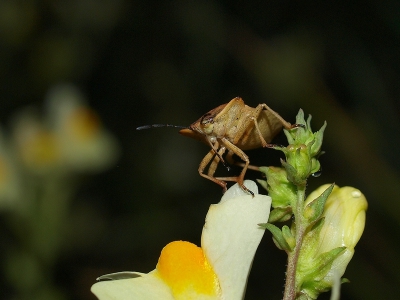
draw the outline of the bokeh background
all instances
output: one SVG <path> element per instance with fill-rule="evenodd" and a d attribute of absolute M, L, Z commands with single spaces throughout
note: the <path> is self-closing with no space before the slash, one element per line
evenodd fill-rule
<path fill-rule="evenodd" d="M 114 138 L 113 158 L 102 168 L 72 171 L 58 179 L 68 187 L 57 195 L 69 195 L 62 205 L 53 202 L 55 211 L 63 216 L 55 232 L 58 241 L 49 254 L 40 247 L 53 237 L 39 234 L 22 221 L 9 201 L 0 211 L 1 299 L 95 299 L 89 290 L 98 275 L 125 270 L 148 272 L 154 268 L 160 251 L 171 240 L 187 240 L 199 244 L 204 218 L 210 204 L 219 202 L 221 188 L 197 174 L 198 164 L 208 150 L 206 146 L 177 134 L 177 130 L 168 128 L 136 131 L 137 126 L 156 123 L 188 125 L 213 108 L 240 95 L 250 107 L 265 102 L 292 124 L 300 107 L 313 116 L 312 126 L 317 129 L 327 120 L 321 177 L 309 179 L 309 191 L 322 184 L 334 182 L 341 186 L 349 185 L 359 188 L 369 200 L 366 229 L 345 275 L 352 282 L 342 286 L 342 299 L 394 299 L 398 297 L 400 258 L 400 161 L 398 157 L 400 142 L 400 84 L 400 3 L 394 0 L 338 1 L 215 1 L 41 0 L 16 1 L 4 0 L 0 3 L 0 120 L 5 135 L 13 136 L 15 116 L 28 106 L 45 113 L 50 91 L 61 84 L 68 84 L 79 90 L 88 107 L 95 111 L 102 125 Z M 246 299 L 282 299 L 286 255 L 274 247 L 267 232 L 255 258 L 249 281 Z M 279 165 L 280 154 L 268 149 L 248 151 L 252 165 Z M 24 172 L 21 189 L 26 191 L 25 182 L 46 186 L 43 175 Z M 247 178 L 260 178 L 260 174 L 249 170 Z M 41 214 L 35 215 L 34 210 L 31 219 L 41 223 Z M 278 144 L 286 142 L 282 134 L 275 139 Z"/>

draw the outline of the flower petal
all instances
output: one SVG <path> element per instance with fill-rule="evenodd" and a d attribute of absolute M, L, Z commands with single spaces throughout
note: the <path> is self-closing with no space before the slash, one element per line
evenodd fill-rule
<path fill-rule="evenodd" d="M 271 197 L 259 195 L 256 184 L 251 181 L 245 181 L 245 186 L 254 192 L 254 197 L 246 193 L 236 184 L 227 191 L 219 204 L 212 204 L 207 215 L 202 237 L 202 249 L 190 243 L 181 241 L 168 244 L 163 250 L 156 269 L 148 274 L 129 272 L 116 273 L 100 277 L 100 279 L 119 279 L 117 280 L 98 282 L 92 286 L 92 291 L 100 300 L 132 299 L 157 300 L 181 299 L 212 300 L 217 299 L 236 300 L 243 299 L 247 278 L 255 252 L 265 231 L 258 227 L 257 223 L 266 223 L 268 220 L 271 202 Z M 217 284 L 217 289 L 209 289 L 210 283 Z M 214 281 L 217 276 L 219 283 Z"/>
<path fill-rule="evenodd" d="M 341 187 L 335 186 L 332 192 L 329 196 L 325 204 L 325 210 L 324 214 L 325 220 L 325 224 L 321 232 L 320 253 L 326 252 L 336 247 L 345 246 L 349 249 L 353 249 L 359 240 L 363 232 L 365 225 L 366 212 L 368 205 L 366 198 L 358 189 L 351 187 Z M 307 202 L 314 198 L 329 186 L 327 185 L 323 185 L 315 191 L 310 194 L 306 202 Z"/>
<path fill-rule="evenodd" d="M 156 267 L 159 275 L 170 288 L 176 299 L 181 299 L 185 300 L 194 299 L 219 299 L 220 292 L 219 281 L 212 267 L 205 257 L 203 249 L 189 242 L 183 241 L 174 241 L 165 246 L 162 251 Z"/>
<path fill-rule="evenodd" d="M 170 289 L 158 275 L 156 271 L 153 271 L 147 274 L 136 273 L 139 277 L 128 279 L 102 281 L 97 283 L 92 286 L 91 290 L 99 299 L 104 300 L 130 299 L 135 300 L 153 300 L 157 299 L 164 300 L 174 300 Z"/>
<path fill-rule="evenodd" d="M 243 299 L 247 279 L 254 256 L 265 230 L 260 228 L 257 224 L 268 222 L 271 203 L 271 198 L 267 196 L 258 194 L 258 188 L 254 182 L 247 180 L 244 183 L 246 187 L 253 191 L 254 197 L 243 192 L 241 188 L 236 184 L 227 191 L 219 204 L 211 205 L 206 218 L 206 222 L 203 229 L 201 245 L 204 250 L 205 255 L 212 266 L 220 281 L 221 291 L 224 299 L 234 300 L 239 299 Z"/>

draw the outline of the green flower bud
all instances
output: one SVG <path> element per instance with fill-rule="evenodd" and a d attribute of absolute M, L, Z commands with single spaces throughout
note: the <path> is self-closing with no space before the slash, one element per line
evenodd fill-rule
<path fill-rule="evenodd" d="M 261 167 L 259 168 L 261 172 L 266 173 L 267 181 L 258 180 L 268 191 L 269 195 L 272 199 L 272 208 L 282 207 L 286 207 L 291 206 L 293 202 L 296 198 L 296 189 L 295 185 L 288 181 L 286 170 L 279 167 L 275 167 Z"/>
<path fill-rule="evenodd" d="M 311 161 L 309 153 L 309 150 L 307 146 L 303 144 L 299 145 L 300 146 L 289 145 L 287 148 L 288 151 L 286 153 L 287 163 L 294 167 L 296 169 L 295 182 L 301 182 L 307 179 L 310 174 L 311 168 Z"/>
<path fill-rule="evenodd" d="M 325 204 L 325 209 L 323 215 L 326 225 L 321 231 L 321 235 L 324 239 L 321 243 L 321 251 L 329 250 L 335 247 L 345 246 L 349 249 L 353 249 L 361 237 L 364 229 L 366 212 L 368 205 L 366 198 L 358 189 L 351 187 L 344 187 L 340 188 L 335 185 Z M 331 185 L 327 184 L 320 187 L 309 195 L 306 200 L 306 204 L 307 204 L 317 197 Z"/>
<path fill-rule="evenodd" d="M 321 149 L 323 138 L 323 134 L 327 124 L 325 123 L 319 131 L 313 133 L 311 127 L 311 115 L 305 122 L 303 110 L 300 110 L 296 118 L 296 122 L 299 126 L 295 129 L 289 130 L 284 130 L 286 136 L 288 140 L 289 144 L 286 148 L 276 146 L 275 149 L 284 152 L 286 159 L 282 164 L 287 173 L 288 180 L 298 186 L 305 186 L 307 178 L 320 170 L 320 164 L 317 157 L 321 154 Z"/>
<path fill-rule="evenodd" d="M 345 187 L 341 188 L 335 186 L 325 203 L 324 211 L 320 219 L 313 227 L 308 230 L 303 242 L 303 247 L 300 252 L 297 269 L 298 278 L 297 279 L 303 293 L 307 294 L 314 300 L 320 293 L 328 290 L 333 286 L 335 274 L 343 275 L 354 253 L 354 248 L 364 231 L 366 210 L 368 205 L 365 197 L 360 191 L 352 187 Z M 315 191 L 311 193 L 306 200 L 305 205 L 309 204 L 323 193 L 330 185 L 323 185 Z"/>

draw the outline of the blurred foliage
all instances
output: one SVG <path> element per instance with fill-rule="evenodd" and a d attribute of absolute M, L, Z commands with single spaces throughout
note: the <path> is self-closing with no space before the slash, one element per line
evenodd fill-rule
<path fill-rule="evenodd" d="M 321 177 L 310 180 L 309 191 L 324 183 L 336 182 L 340 186 L 350 185 L 362 190 L 369 202 L 366 229 L 345 275 L 352 282 L 343 286 L 341 299 L 396 299 L 399 281 L 400 196 L 399 123 L 400 33 L 399 2 L 391 0 L 377 1 L 197 1 L 59 0 L 0 1 L 0 88 L 1 102 L 0 119 L 3 127 L 10 126 L 11 118 L 23 105 L 40 105 L 50 87 L 61 82 L 72 82 L 84 91 L 92 107 L 98 112 L 106 127 L 116 135 L 122 146 L 122 159 L 108 171 L 85 180 L 69 205 L 66 242 L 55 260 L 53 276 L 47 279 L 67 299 L 95 299 L 88 289 L 98 275 L 123 269 L 149 271 L 154 267 L 162 247 L 171 240 L 187 240 L 198 243 L 207 208 L 220 198 L 221 190 L 218 186 L 198 176 L 197 167 L 208 148 L 195 141 L 183 138 L 172 129 L 156 129 L 138 132 L 134 129 L 140 125 L 158 123 L 189 125 L 209 110 L 239 95 L 252 107 L 265 102 L 292 123 L 299 108 L 312 115 L 316 129 L 327 122 L 321 162 L 323 170 Z M 267 234 L 258 251 L 249 280 L 246 299 L 281 298 L 286 257 L 274 248 Z M 248 152 L 252 165 L 280 165 L 276 151 L 261 149 Z M 15 236 L 6 227 L 7 212 L 0 212 L 0 252 L 15 242 Z M 0 290 L 6 299 L 18 299 L 10 282 L 1 273 Z M 23 273 L 26 265 L 21 257 L 19 272 Z M 256 178 L 261 174 L 249 171 L 246 176 Z"/>

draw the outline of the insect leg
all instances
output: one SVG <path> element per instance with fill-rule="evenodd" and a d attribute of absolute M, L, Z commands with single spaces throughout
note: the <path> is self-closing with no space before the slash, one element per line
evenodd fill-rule
<path fill-rule="evenodd" d="M 264 148 L 269 146 L 269 145 L 265 140 L 262 134 L 258 124 L 257 119 L 258 115 L 257 117 L 252 117 L 251 119 L 253 120 L 254 124 L 255 127 L 257 132 L 259 135 L 260 140 L 262 145 Z"/>
<path fill-rule="evenodd" d="M 224 192 L 227 190 L 225 181 L 217 179 L 218 178 L 213 177 L 213 174 L 219 162 L 220 161 L 218 156 L 216 156 L 216 153 L 214 149 L 211 149 L 205 157 L 204 157 L 199 166 L 198 171 L 200 175 L 201 176 L 212 181 L 216 183 L 222 187 Z M 208 174 L 205 174 L 204 171 L 208 165 L 209 165 L 212 160 L 214 161 L 210 164 L 211 172 L 209 168 Z M 211 175 L 207 175 L 211 173 Z M 214 169 L 214 171 L 211 170 Z"/>
<path fill-rule="evenodd" d="M 216 140 L 212 142 L 210 138 L 207 138 L 207 141 L 210 146 L 214 152 L 216 156 L 218 156 L 219 159 L 227 170 L 229 171 L 230 169 L 228 165 L 226 163 L 222 157 L 222 154 L 220 154 L 218 150 L 219 144 Z M 224 150 L 222 153 L 224 153 L 226 151 Z"/>
<path fill-rule="evenodd" d="M 239 148 L 230 142 L 225 137 L 221 139 L 223 143 L 229 151 L 233 153 L 228 155 L 231 156 L 235 154 L 237 155 L 245 162 L 242 170 L 239 176 L 235 177 L 216 177 L 215 179 L 222 181 L 233 181 L 237 182 L 242 189 L 254 196 L 254 193 L 248 189 L 247 189 L 243 183 L 245 174 L 249 165 L 249 159 L 247 155 Z"/>
<path fill-rule="evenodd" d="M 256 107 L 255 112 L 251 118 L 253 122 L 261 143 L 263 147 L 267 147 L 272 148 L 276 145 L 267 143 L 263 136 L 263 135 L 257 120 L 258 120 L 259 116 L 263 110 L 266 110 L 273 115 L 279 123 L 281 123 L 283 127 L 285 127 L 287 130 L 299 127 L 305 127 L 301 124 L 293 124 L 293 125 L 285 120 L 276 112 L 270 108 L 265 104 L 260 104 Z M 247 139 L 250 136 L 246 136 Z"/>
<path fill-rule="evenodd" d="M 245 168 L 245 163 L 240 162 L 235 160 L 233 157 L 233 156 L 235 153 L 229 150 L 225 158 L 226 160 L 229 164 L 238 166 L 243 168 L 244 166 Z M 260 171 L 258 166 L 251 165 L 249 164 L 247 168 L 256 171 Z"/>
<path fill-rule="evenodd" d="M 278 113 L 273 110 L 268 106 L 264 103 L 265 104 L 258 104 L 265 110 L 267 110 L 275 116 L 281 123 L 285 129 L 289 129 L 288 130 L 298 126 L 293 125 L 282 118 Z"/>
<path fill-rule="evenodd" d="M 207 171 L 208 176 L 213 177 L 214 177 L 214 174 L 218 165 L 221 160 L 223 154 L 225 153 L 226 149 L 223 145 L 218 151 L 211 163 L 208 169 L 208 173 Z M 221 162 L 223 162 L 225 166 L 229 168 L 227 165 L 225 165 L 224 161 Z"/>

